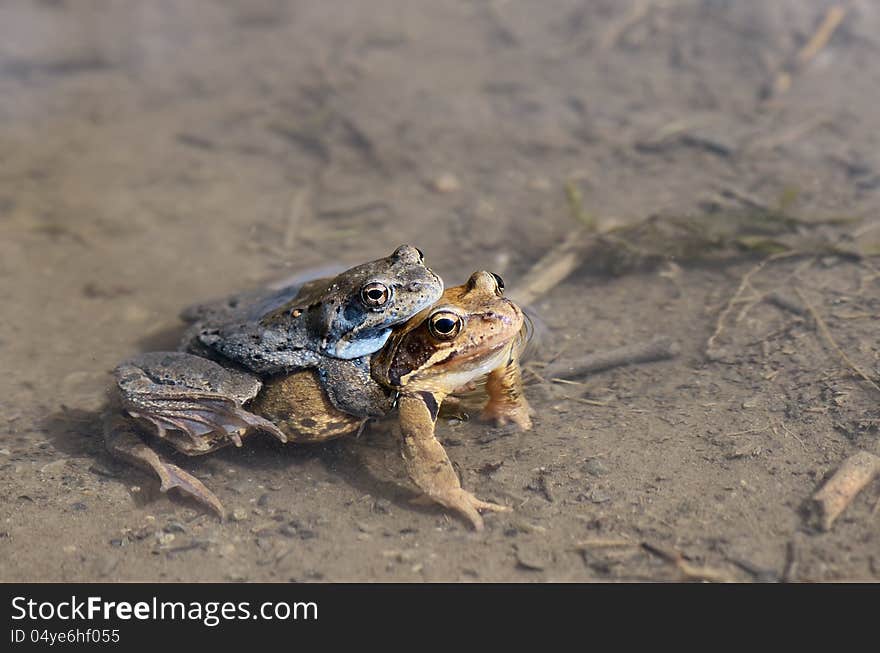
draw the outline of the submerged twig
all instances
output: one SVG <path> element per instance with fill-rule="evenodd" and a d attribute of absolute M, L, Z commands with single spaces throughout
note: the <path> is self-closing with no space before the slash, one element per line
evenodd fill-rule
<path fill-rule="evenodd" d="M 790 257 L 800 253 L 796 251 L 790 251 L 786 252 L 780 252 L 771 255 L 760 261 L 743 275 L 735 292 L 731 297 L 717 318 L 715 329 L 706 344 L 705 351 L 706 356 L 712 360 L 721 358 L 719 350 L 716 346 L 716 342 L 723 332 L 726 320 L 736 303 L 740 301 L 740 298 L 743 293 L 751 284 L 751 279 L 770 262 L 781 258 Z"/>
<path fill-rule="evenodd" d="M 688 579 L 701 581 L 729 583 L 738 581 L 735 577 L 723 570 L 705 566 L 694 565 L 687 561 L 680 552 L 655 545 L 644 541 L 641 546 L 644 550 L 672 564 Z"/>
<path fill-rule="evenodd" d="M 825 322 L 813 306 L 799 289 L 795 289 L 798 295 L 812 317 L 819 331 L 849 368 L 869 384 L 880 393 L 880 387 L 862 368 L 852 361 L 835 340 Z"/>
<path fill-rule="evenodd" d="M 545 379 L 572 377 L 620 366 L 670 359 L 678 355 L 681 350 L 679 343 L 667 336 L 658 336 L 649 341 L 637 343 L 602 352 L 595 353 L 579 358 L 568 358 L 548 365 L 540 372 Z"/>
<path fill-rule="evenodd" d="M 855 497 L 880 471 L 880 457 L 865 451 L 861 451 L 846 460 L 829 480 L 812 498 L 808 507 L 810 517 L 814 524 L 825 531 L 829 530 L 837 517 L 842 513 Z"/>
<path fill-rule="evenodd" d="M 524 282 L 509 293 L 511 299 L 521 305 L 528 305 L 557 285 L 571 274 L 582 262 L 581 253 L 585 244 L 585 232 L 582 228 L 573 231 L 560 243 L 543 256 L 524 276 Z"/>
<path fill-rule="evenodd" d="M 793 75 L 810 63 L 826 45 L 845 17 L 849 8 L 843 4 L 836 4 L 829 7 L 823 19 L 813 34 L 807 42 L 797 53 L 789 64 L 776 76 L 769 91 L 769 97 L 779 97 L 790 89 L 793 79 Z"/>
<path fill-rule="evenodd" d="M 586 230 L 592 232 L 596 230 L 596 217 L 585 210 L 583 204 L 583 198 L 580 190 L 577 185 L 573 180 L 569 180 L 565 185 L 564 189 L 572 217 L 579 222 L 582 223 Z"/>
<path fill-rule="evenodd" d="M 825 16 L 817 29 L 808 41 L 797 54 L 795 59 L 798 66 L 804 66 L 810 62 L 827 43 L 846 15 L 848 8 L 841 4 L 837 4 L 830 7 L 827 11 Z"/>

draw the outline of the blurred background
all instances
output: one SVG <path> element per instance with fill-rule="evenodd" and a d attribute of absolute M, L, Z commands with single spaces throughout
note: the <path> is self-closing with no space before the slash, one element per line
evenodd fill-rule
<path fill-rule="evenodd" d="M 742 217 L 795 217 L 799 225 L 824 224 L 826 242 L 854 242 L 869 232 L 834 226 L 874 218 L 880 189 L 880 5 L 869 0 L 644 0 L 303 1 L 174 1 L 10 0 L 0 2 L 0 399 L 0 408 L 23 449 L 7 468 L 28 476 L 27 459 L 54 450 L 36 424 L 63 406 L 94 412 L 103 404 L 108 371 L 122 358 L 143 349 L 173 346 L 178 311 L 185 305 L 329 263 L 354 263 L 386 255 L 402 242 L 418 245 L 449 286 L 461 283 L 476 268 L 497 271 L 515 289 L 535 263 L 578 227 L 605 233 L 660 217 L 686 218 L 710 231 Z M 540 312 L 559 337 L 589 348 L 586 311 L 604 321 L 602 332 L 648 335 L 659 317 L 621 308 L 592 278 L 574 276 Z M 36 556 L 29 569 L 44 569 Z"/>

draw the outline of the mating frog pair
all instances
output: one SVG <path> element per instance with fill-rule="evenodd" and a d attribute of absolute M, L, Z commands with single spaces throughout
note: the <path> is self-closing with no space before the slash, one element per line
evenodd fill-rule
<path fill-rule="evenodd" d="M 501 278 L 487 272 L 475 272 L 466 284 L 443 291 L 442 281 L 425 265 L 420 250 L 404 245 L 387 258 L 361 265 L 332 278 L 276 291 L 256 291 L 187 310 L 183 316 L 193 322 L 177 352 L 148 353 L 123 362 L 116 370 L 119 409 L 110 414 L 104 436 L 110 452 L 157 473 L 164 491 L 175 487 L 224 514 L 221 501 L 196 478 L 162 459 L 139 436 L 146 429 L 189 456 L 203 454 L 232 443 L 240 447 L 245 436 L 264 431 L 284 442 L 318 442 L 359 431 L 370 418 L 382 416 L 398 406 L 403 458 L 410 478 L 426 497 L 462 514 L 479 530 L 483 525 L 479 510 L 508 510 L 503 506 L 480 500 L 462 488 L 443 447 L 433 435 L 439 407 L 445 397 L 488 373 L 485 417 L 499 424 L 512 423 L 524 429 L 530 428 L 529 408 L 523 396 L 517 355 L 521 349 L 524 319 L 521 309 L 504 297 Z"/>

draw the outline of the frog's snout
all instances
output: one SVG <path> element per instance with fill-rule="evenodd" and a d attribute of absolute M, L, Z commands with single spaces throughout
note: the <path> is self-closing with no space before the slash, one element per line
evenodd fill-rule
<path fill-rule="evenodd" d="M 401 245 L 393 252 L 392 256 L 394 259 L 409 263 L 423 263 L 423 255 L 420 250 L 410 245 Z"/>

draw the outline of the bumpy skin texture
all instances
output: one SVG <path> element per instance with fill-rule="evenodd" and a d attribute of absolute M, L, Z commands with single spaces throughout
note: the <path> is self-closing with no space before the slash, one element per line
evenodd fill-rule
<path fill-rule="evenodd" d="M 264 430 L 284 441 L 317 442 L 359 431 L 369 418 L 389 413 L 399 392 L 401 449 L 408 473 L 425 497 L 463 514 L 478 530 L 484 526 L 479 510 L 501 511 L 509 508 L 480 500 L 462 488 L 443 447 L 433 435 L 440 404 L 447 395 L 486 374 L 489 399 L 483 414 L 498 423 L 511 423 L 530 429 L 529 407 L 523 396 L 517 356 L 522 344 L 523 316 L 519 308 L 503 297 L 499 277 L 479 271 L 465 285 L 447 290 L 440 302 L 403 324 L 380 353 L 351 360 L 323 358 L 319 367 L 260 379 L 246 371 L 186 353 L 145 354 L 119 366 L 117 374 L 122 410 L 149 426 L 179 450 L 194 456 L 233 443 L 240 447 L 244 436 Z M 161 460 L 137 435 L 130 420 L 119 420 L 121 411 L 111 416 L 105 436 L 111 451 L 137 465 L 155 471 L 165 490 L 175 487 L 224 515 L 222 504 L 213 493 L 188 473 Z M 457 327 L 444 334 L 437 330 L 450 325 Z"/>
<path fill-rule="evenodd" d="M 381 348 L 390 336 L 392 327 L 403 322 L 438 299 L 443 289 L 442 280 L 424 265 L 421 251 L 404 244 L 389 257 L 355 267 L 333 278 L 311 281 L 296 292 L 291 288 L 265 294 L 246 295 L 228 312 L 209 308 L 189 312 L 200 319 L 188 333 L 183 348 L 204 356 L 205 347 L 226 360 L 232 361 L 263 377 L 318 366 L 323 356 L 348 360 L 371 354 Z M 381 305 L 371 306 L 362 301 L 364 288 L 385 289 L 388 293 Z"/>
<path fill-rule="evenodd" d="M 204 454 L 231 443 L 241 446 L 241 437 L 253 430 L 267 432 L 286 443 L 286 436 L 269 421 L 243 409 L 243 404 L 256 397 L 261 388 L 261 382 L 250 374 L 222 366 L 212 361 L 180 352 L 156 352 L 139 355 L 120 364 L 115 371 L 121 404 L 128 415 L 152 426 L 159 437 L 165 439 L 181 452 L 191 455 Z"/>
<path fill-rule="evenodd" d="M 188 309 L 184 315 L 196 321 L 180 347 L 191 352 L 155 352 L 126 360 L 116 370 L 119 408 L 142 427 L 188 455 L 200 455 L 230 444 L 241 446 L 243 438 L 255 432 L 267 432 L 286 443 L 287 435 L 270 419 L 277 416 L 298 441 L 312 441 L 356 430 L 370 417 L 386 413 L 393 404 L 393 394 L 370 379 L 369 356 L 387 340 L 391 329 L 437 299 L 442 292 L 442 280 L 424 265 L 421 251 L 405 244 L 388 257 L 361 265 L 329 279 L 318 279 L 297 287 L 245 292 L 227 299 Z M 176 486 L 222 513 L 220 502 L 201 483 L 178 468 L 164 463 L 142 443 L 130 426 L 109 418 L 104 438 L 110 452 L 159 474 L 165 489 Z M 259 395 L 265 380 L 268 384 L 258 408 L 268 411 L 269 420 L 243 405 Z M 370 302 L 365 289 L 378 293 L 381 300 Z M 290 397 L 296 397 L 297 413 L 290 411 Z M 296 371 L 315 368 L 297 377 Z M 328 430 L 327 423 L 339 423 Z"/>
<path fill-rule="evenodd" d="M 521 309 L 502 296 L 503 287 L 498 277 L 487 272 L 476 272 L 465 285 L 448 289 L 437 304 L 416 316 L 394 333 L 385 348 L 375 355 L 372 362 L 373 376 L 381 383 L 398 389 L 402 453 L 409 476 L 426 497 L 460 513 L 478 530 L 484 528 L 480 510 L 505 511 L 510 508 L 481 500 L 463 488 L 442 446 L 435 437 L 435 422 L 443 399 L 455 390 L 488 373 L 486 389 L 490 397 L 482 415 L 500 424 L 511 423 L 525 430 L 531 428 L 530 409 L 523 394 L 518 355 L 521 348 L 524 318 Z"/>

